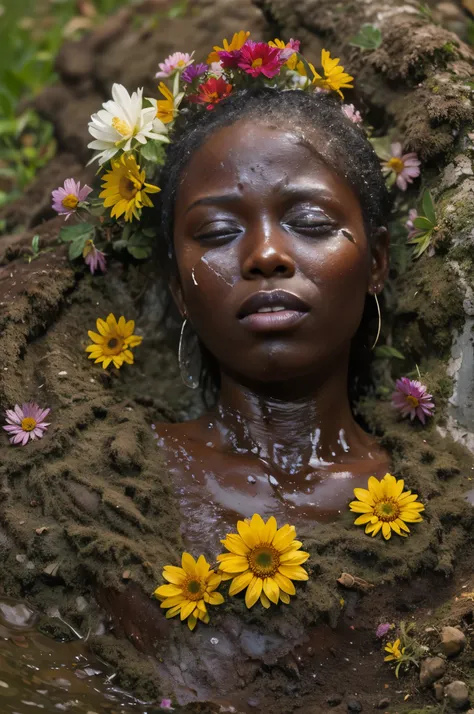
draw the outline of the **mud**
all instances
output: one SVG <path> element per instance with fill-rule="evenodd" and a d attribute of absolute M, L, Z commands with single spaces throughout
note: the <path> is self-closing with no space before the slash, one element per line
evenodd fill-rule
<path fill-rule="evenodd" d="M 258 32 L 264 23 L 254 8 L 223 3 L 221 18 L 212 3 L 200 3 L 191 17 L 161 22 L 157 30 L 128 28 L 130 17 L 123 13 L 102 34 L 65 47 L 58 63 L 62 81 L 37 99 L 37 108 L 54 119 L 61 153 L 6 215 L 11 234 L 0 241 L 0 408 L 31 399 L 51 408 L 51 425 L 43 440 L 21 448 L 9 447 L 3 437 L 0 471 L 0 582 L 6 595 L 26 600 L 42 614 L 38 627 L 51 638 L 75 640 L 71 630 L 49 614 L 52 609 L 79 632 L 90 632 L 88 643 L 94 652 L 113 666 L 118 685 L 154 702 L 178 689 L 183 711 L 218 711 L 221 705 L 243 711 L 304 712 L 345 711 L 351 697 L 361 701 L 366 711 L 388 696 L 387 711 L 408 712 L 434 702 L 432 693 L 418 691 L 416 670 L 400 683 L 383 662 L 382 647 L 374 634 L 378 623 L 414 619 L 433 652 L 437 645 L 425 628 L 461 623 L 471 638 L 473 603 L 461 594 L 472 591 L 474 515 L 471 497 L 474 474 L 472 455 L 448 437 L 441 439 L 452 384 L 446 370 L 454 326 L 459 324 L 462 295 L 455 275 L 441 256 L 415 264 L 396 283 L 394 305 L 383 329 L 407 357 L 402 366 L 377 368 L 370 392 L 358 401 L 358 415 L 393 457 L 393 471 L 426 502 L 426 518 L 407 540 L 393 538 L 389 543 L 367 537 L 348 511 L 336 523 L 298 531 L 310 555 L 310 579 L 285 611 L 247 611 L 239 598 L 217 610 L 209 628 L 201 627 L 192 635 L 177 621 L 163 623 L 163 628 L 140 641 L 134 618 L 129 624 L 109 619 L 113 594 L 125 589 L 148 596 L 160 581 L 164 563 L 177 563 L 181 549 L 179 503 L 170 477 L 163 467 L 151 426 L 152 422 L 181 420 L 198 414 L 203 404 L 179 382 L 176 359 L 177 327 L 166 315 L 163 283 L 150 267 L 112 263 L 108 274 L 94 278 L 70 264 L 55 242 L 62 219 L 50 217 L 49 191 L 70 175 L 87 180 L 80 167 L 85 152 L 87 119 L 106 96 L 112 80 L 132 87 L 149 82 L 157 62 L 173 50 L 192 46 L 200 57 L 217 39 L 245 26 Z M 106 373 L 86 359 L 87 331 L 110 312 L 137 320 L 137 332 L 145 337 L 133 367 Z M 427 428 L 398 421 L 386 396 L 389 381 L 417 363 L 437 401 L 436 415 Z M 429 158 L 452 146 L 452 129 L 467 117 L 458 115 L 447 128 L 431 122 L 418 141 L 395 103 L 401 96 L 388 84 L 394 115 L 409 131 L 409 141 Z M 344 590 L 336 581 L 343 571 L 361 577 L 375 586 L 368 595 Z M 451 679 L 462 673 L 474 689 L 471 648 L 447 672 Z M 29 264 L 23 258 L 36 232 L 47 251 Z M 377 71 L 389 74 L 396 60 L 390 48 L 390 57 L 374 56 Z M 329 11 L 322 8 L 319 17 L 303 24 L 324 27 Z M 427 56 L 448 40 L 440 33 Z M 158 604 L 148 598 L 146 606 L 158 611 Z M 90 61 L 74 62 L 74 57 L 87 55 Z M 216 704 L 193 704 L 211 697 Z M 398 74 L 409 78 L 409 67 Z M 380 107 L 371 105 L 376 118 Z"/>

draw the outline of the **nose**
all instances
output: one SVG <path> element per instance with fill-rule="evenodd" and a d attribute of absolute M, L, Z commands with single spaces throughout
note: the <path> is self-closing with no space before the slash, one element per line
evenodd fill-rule
<path fill-rule="evenodd" d="M 262 228 L 262 230 L 249 232 L 245 241 L 245 252 L 241 266 L 242 278 L 247 279 L 282 277 L 289 278 L 295 274 L 295 263 L 287 249 L 287 244 L 283 236 L 279 235 L 279 231 L 275 227 L 266 231 Z"/>

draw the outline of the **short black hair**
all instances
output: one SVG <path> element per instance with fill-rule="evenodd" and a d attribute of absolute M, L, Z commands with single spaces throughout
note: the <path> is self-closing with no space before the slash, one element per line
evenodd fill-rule
<path fill-rule="evenodd" d="M 266 123 L 283 120 L 301 129 L 317 129 L 327 136 L 330 156 L 334 162 L 334 166 L 345 178 L 359 199 L 366 232 L 369 242 L 379 226 L 386 226 L 390 209 L 390 199 L 382 173 L 379 160 L 363 129 L 348 118 L 342 109 L 341 101 L 330 93 L 274 89 L 266 87 L 237 90 L 209 111 L 194 107 L 184 112 L 177 121 L 171 138 L 172 142 L 167 151 L 167 157 L 159 178 L 159 184 L 162 190 L 159 196 L 161 219 L 161 230 L 168 257 L 174 265 L 174 220 L 175 204 L 183 171 L 193 155 L 213 133 L 244 118 L 253 118 Z"/>

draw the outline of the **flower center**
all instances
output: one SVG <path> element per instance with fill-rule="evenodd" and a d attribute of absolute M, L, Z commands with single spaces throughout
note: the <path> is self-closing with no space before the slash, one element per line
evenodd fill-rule
<path fill-rule="evenodd" d="M 392 157 L 388 162 L 388 166 L 397 174 L 402 172 L 404 168 L 404 163 L 401 158 L 396 157 Z"/>
<path fill-rule="evenodd" d="M 262 545 L 253 549 L 247 556 L 250 568 L 256 576 L 264 578 L 265 577 L 272 576 L 278 569 L 280 562 L 278 551 L 270 545 Z"/>
<path fill-rule="evenodd" d="M 132 200 L 135 196 L 142 184 L 135 184 L 132 180 L 125 176 L 121 176 L 119 183 L 119 192 L 122 198 L 128 200 Z"/>
<path fill-rule="evenodd" d="M 258 67 L 262 66 L 263 62 L 263 60 L 262 58 L 258 58 L 252 61 L 252 67 Z"/>
<path fill-rule="evenodd" d="M 23 431 L 29 432 L 33 431 L 37 424 L 36 420 L 30 417 L 27 417 L 23 419 L 21 423 L 21 427 Z"/>
<path fill-rule="evenodd" d="M 109 338 L 107 342 L 103 347 L 103 353 L 106 355 L 116 355 L 120 354 L 123 348 L 123 339 L 118 335 L 114 335 Z"/>
<path fill-rule="evenodd" d="M 185 66 L 186 62 L 184 60 L 180 59 L 177 63 L 177 67 L 181 67 Z"/>
<path fill-rule="evenodd" d="M 407 395 L 406 397 L 406 401 L 413 407 L 415 407 L 415 408 L 419 406 L 419 400 L 415 397 L 411 395 Z"/>
<path fill-rule="evenodd" d="M 203 590 L 202 585 L 200 581 L 196 579 L 191 578 L 184 582 L 183 591 L 187 598 L 193 601 L 201 600 L 203 595 Z"/>
<path fill-rule="evenodd" d="M 79 202 L 78 197 L 73 194 L 68 194 L 67 196 L 62 199 L 62 204 L 65 208 L 70 209 L 75 209 L 77 206 Z"/>
<path fill-rule="evenodd" d="M 115 130 L 122 136 L 127 136 L 132 134 L 132 129 L 130 125 L 124 120 L 117 117 L 113 117 L 112 121 L 112 125 Z"/>
<path fill-rule="evenodd" d="M 395 520 L 399 517 L 400 511 L 398 504 L 394 501 L 390 500 L 381 501 L 376 504 L 374 508 L 374 513 L 380 521 L 386 522 L 390 522 Z"/>

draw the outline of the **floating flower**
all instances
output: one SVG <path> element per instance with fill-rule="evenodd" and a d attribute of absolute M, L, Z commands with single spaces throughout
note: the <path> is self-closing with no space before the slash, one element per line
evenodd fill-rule
<path fill-rule="evenodd" d="M 294 527 L 286 524 L 277 530 L 277 522 L 273 516 L 265 523 L 259 514 L 254 514 L 251 520 L 238 521 L 237 526 L 238 534 L 228 534 L 222 542 L 229 552 L 218 556 L 219 567 L 224 574 L 225 579 L 233 578 L 229 591 L 230 596 L 235 595 L 246 588 L 245 601 L 247 608 L 251 608 L 259 599 L 264 608 L 269 608 L 272 601 L 276 605 L 280 600 L 287 605 L 290 600 L 290 596 L 296 593 L 293 580 L 308 580 L 308 574 L 302 565 L 308 558 L 309 554 L 299 550 L 303 544 L 296 540 L 296 532 Z"/>
<path fill-rule="evenodd" d="M 156 120 L 157 121 L 165 125 L 172 122 L 178 114 L 178 109 L 184 94 L 183 92 L 175 95 L 163 82 L 160 82 L 158 88 L 164 99 L 158 100 L 151 98 L 147 98 L 152 104 L 155 110 Z"/>
<path fill-rule="evenodd" d="M 376 637 L 381 639 L 381 638 L 385 637 L 388 632 L 392 629 L 392 625 L 389 623 L 382 623 L 380 624 L 379 624 L 376 630 Z"/>
<path fill-rule="evenodd" d="M 197 64 L 193 64 L 185 69 L 182 73 L 181 77 L 183 81 L 190 84 L 197 78 L 207 72 L 210 66 L 202 62 Z"/>
<path fill-rule="evenodd" d="M 192 64 L 194 60 L 192 59 L 194 52 L 192 54 L 179 52 L 175 52 L 166 58 L 163 63 L 159 63 L 160 71 L 155 74 L 155 78 L 168 78 L 176 71 L 180 72 L 184 70 Z"/>
<path fill-rule="evenodd" d="M 331 58 L 329 51 L 322 49 L 321 58 L 321 62 L 324 73 L 324 77 L 318 74 L 312 65 L 310 65 L 314 75 L 312 82 L 313 85 L 322 89 L 336 91 L 343 99 L 343 95 L 340 90 L 343 88 L 353 88 L 352 81 L 355 78 L 345 72 L 343 67 L 339 65 L 340 58 Z"/>
<path fill-rule="evenodd" d="M 251 76 L 256 77 L 262 74 L 267 78 L 271 78 L 277 75 L 281 69 L 282 63 L 280 59 L 280 51 L 276 48 L 270 47 L 267 43 L 259 42 L 247 41 L 242 47 L 240 51 L 240 57 L 238 60 L 238 67 Z"/>
<path fill-rule="evenodd" d="M 401 641 L 399 638 L 393 644 L 388 642 L 384 649 L 384 650 L 390 654 L 384 657 L 384 661 L 392 661 L 401 659 L 401 658 L 405 651 L 405 648 L 400 649 Z"/>
<path fill-rule="evenodd" d="M 426 416 L 432 416 L 434 408 L 433 396 L 427 392 L 427 387 L 417 380 L 410 380 L 407 376 L 397 380 L 395 384 L 395 390 L 392 395 L 392 406 L 399 411 L 403 418 L 409 415 L 412 422 L 416 416 L 422 424 L 425 424 Z"/>
<path fill-rule="evenodd" d="M 372 475 L 368 481 L 368 489 L 354 488 L 354 494 L 357 500 L 350 502 L 350 511 L 362 514 L 355 520 L 354 525 L 366 525 L 365 532 L 374 536 L 381 530 L 385 539 L 389 540 L 393 531 L 402 537 L 411 531 L 405 522 L 417 523 L 423 520 L 420 513 L 426 509 L 423 504 L 417 501 L 418 495 L 408 491 L 403 491 L 404 482 L 387 473 L 381 481 Z"/>
<path fill-rule="evenodd" d="M 207 624 L 210 620 L 206 605 L 218 605 L 224 602 L 223 596 L 215 591 L 223 578 L 213 570 L 202 554 L 197 561 L 186 551 L 182 555 L 182 568 L 170 565 L 165 566 L 162 573 L 163 577 L 169 584 L 162 585 L 154 591 L 154 595 L 161 600 L 161 608 L 168 609 L 165 617 L 170 618 L 179 613 L 181 621 L 187 620 L 188 628 L 193 631 L 199 619 Z"/>
<path fill-rule="evenodd" d="M 46 429 L 50 424 L 43 421 L 50 412 L 49 408 L 43 409 L 34 402 L 21 404 L 23 406 L 15 405 L 14 409 L 5 411 L 7 425 L 2 427 L 8 432 L 11 438 L 8 440 L 13 444 L 17 444 L 26 445 L 28 441 L 42 438 Z"/>
<path fill-rule="evenodd" d="M 229 96 L 232 90 L 232 85 L 228 83 L 222 78 L 211 77 L 204 83 L 198 86 L 196 95 L 192 95 L 188 97 L 190 101 L 201 104 L 205 104 L 207 109 L 210 110 L 214 109 L 214 106 L 228 96 Z"/>
<path fill-rule="evenodd" d="M 95 139 L 88 144 L 88 148 L 100 150 L 94 156 L 90 163 L 98 158 L 100 166 L 111 159 L 121 150 L 131 151 L 133 139 L 139 144 L 146 144 L 148 138 L 168 143 L 167 130 L 163 123 L 156 120 L 154 107 L 143 108 L 143 89 L 139 89 L 130 96 L 127 90 L 122 85 L 115 83 L 112 88 L 112 100 L 103 104 L 103 109 L 92 115 L 89 125 L 89 132 Z"/>
<path fill-rule="evenodd" d="M 87 184 L 81 188 L 81 182 L 75 182 L 73 178 L 69 178 L 64 181 L 64 185 L 52 191 L 52 207 L 60 215 L 65 215 L 67 220 L 72 214 L 76 212 L 78 205 L 85 200 L 92 190 Z"/>
<path fill-rule="evenodd" d="M 344 113 L 353 123 L 358 124 L 362 122 L 362 117 L 360 113 L 353 104 L 343 104 L 342 109 Z"/>
<path fill-rule="evenodd" d="M 88 358 L 95 360 L 95 363 L 101 363 L 105 370 L 112 361 L 116 368 L 120 368 L 125 361 L 128 364 L 133 364 L 134 358 L 131 349 L 140 345 L 143 338 L 133 334 L 135 324 L 133 320 L 126 322 L 124 316 L 120 317 L 118 322 L 111 312 L 105 321 L 102 319 L 97 319 L 96 324 L 99 334 L 92 331 L 88 331 L 88 335 L 94 344 L 90 345 L 86 348 L 86 352 L 90 353 Z"/>
<path fill-rule="evenodd" d="M 210 53 L 207 59 L 208 64 L 219 62 L 219 58 L 218 51 L 224 51 L 228 52 L 241 49 L 241 48 L 247 40 L 251 32 L 242 30 L 234 34 L 230 43 L 229 43 L 227 39 L 223 40 L 223 47 L 215 46 L 213 48 L 213 52 Z"/>
<path fill-rule="evenodd" d="M 126 221 L 132 221 L 134 216 L 139 221 L 141 210 L 144 206 L 151 207 L 153 203 L 147 194 L 160 192 L 161 188 L 145 182 L 145 171 L 140 169 L 133 154 L 122 154 L 120 159 L 111 162 L 112 170 L 106 173 L 103 178 L 102 191 L 98 196 L 104 199 L 104 207 L 112 207 L 111 216 L 118 218 L 124 214 Z"/>
<path fill-rule="evenodd" d="M 85 261 L 86 265 L 88 265 L 91 273 L 93 275 L 98 267 L 102 273 L 106 273 L 106 263 L 105 254 L 101 251 L 96 248 L 92 240 L 88 239 L 85 244 L 83 251 L 83 257 Z"/>
<path fill-rule="evenodd" d="M 415 152 L 402 154 L 402 146 L 400 142 L 396 142 L 391 144 L 391 155 L 389 159 L 382 164 L 382 171 L 387 176 L 391 176 L 396 184 L 401 190 L 406 191 L 408 184 L 412 184 L 414 179 L 420 175 L 420 167 L 421 163 Z"/>

